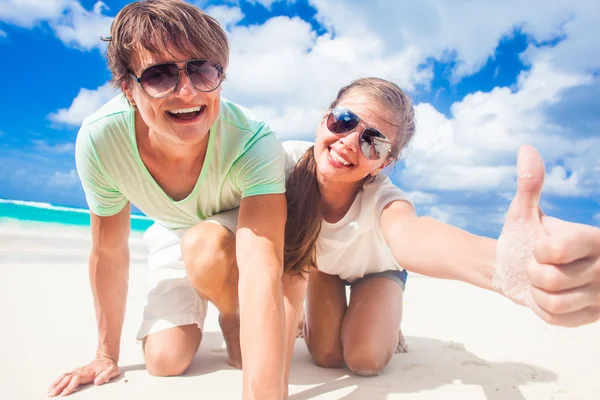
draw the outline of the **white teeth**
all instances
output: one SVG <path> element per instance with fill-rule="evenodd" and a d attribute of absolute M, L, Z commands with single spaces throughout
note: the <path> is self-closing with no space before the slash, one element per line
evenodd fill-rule
<path fill-rule="evenodd" d="M 342 165 L 349 166 L 350 164 L 350 163 L 343 159 L 335 150 L 331 149 L 330 152 L 331 157 L 336 161 L 342 164 Z"/>
<path fill-rule="evenodd" d="M 199 112 L 201 109 L 200 105 L 196 107 L 188 108 L 173 110 L 168 111 L 172 114 L 179 114 L 184 113 Z"/>

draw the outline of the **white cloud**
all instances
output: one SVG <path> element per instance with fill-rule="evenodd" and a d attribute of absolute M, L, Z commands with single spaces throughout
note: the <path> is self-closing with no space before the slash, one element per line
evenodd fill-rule
<path fill-rule="evenodd" d="M 53 20 L 59 18 L 72 2 L 72 0 L 2 0 L 0 3 L 0 21 L 13 24 L 25 28 L 30 28 L 43 21 Z"/>
<path fill-rule="evenodd" d="M 498 87 L 488 93 L 478 92 L 470 94 L 461 101 L 451 105 L 451 119 L 440 113 L 430 104 L 424 103 L 415 106 L 417 131 L 405 163 L 407 168 L 400 173 L 401 181 L 410 182 L 421 189 L 438 190 L 461 190 L 480 191 L 498 188 L 504 190 L 512 187 L 514 183 L 516 153 L 519 145 L 526 143 L 534 144 L 548 163 L 554 163 L 565 156 L 565 152 L 568 148 L 573 158 L 569 166 L 569 179 L 561 175 L 558 169 L 551 171 L 548 182 L 550 194 L 575 195 L 583 193 L 586 187 L 590 188 L 594 179 L 593 163 L 585 165 L 577 161 L 592 148 L 600 148 L 600 139 L 579 139 L 562 137 L 562 130 L 546 121 L 543 109 L 546 105 L 560 101 L 561 90 L 590 82 L 586 76 L 565 73 L 555 70 L 548 61 L 538 60 L 531 71 L 522 73 L 514 90 Z"/>
<path fill-rule="evenodd" d="M 86 10 L 79 1 L 69 0 L 0 0 L 0 21 L 16 25 L 25 28 L 31 28 L 44 22 L 48 23 L 60 40 L 68 46 L 72 46 L 84 50 L 89 50 L 93 48 L 105 49 L 106 44 L 100 40 L 100 36 L 108 34 L 113 17 L 103 15 L 103 11 L 109 9 L 107 5 L 101 1 L 96 2 L 91 11 Z"/>
<path fill-rule="evenodd" d="M 567 36 L 565 50 L 559 49 L 559 57 L 564 60 L 564 64 L 579 68 L 592 65 L 598 67 L 600 59 L 596 37 L 600 36 L 600 28 L 596 18 L 600 13 L 600 4 L 595 0 L 584 0 L 568 3 L 561 0 L 536 0 L 524 2 L 513 0 L 498 2 L 480 1 L 447 2 L 436 0 L 424 0 L 416 2 L 394 2 L 387 0 L 374 0 L 367 2 L 360 0 L 347 0 L 342 3 L 336 0 L 310 0 L 318 10 L 317 19 L 341 36 L 359 37 L 376 27 L 387 50 L 392 52 L 402 48 L 415 47 L 422 61 L 431 56 L 441 60 L 456 57 L 457 67 L 453 73 L 456 78 L 476 72 L 492 56 L 501 38 L 512 35 L 515 29 L 519 29 L 539 42 L 551 40 L 561 35 Z M 581 57 L 579 51 L 586 51 Z"/>
<path fill-rule="evenodd" d="M 50 177 L 47 183 L 47 186 L 53 188 L 61 188 L 59 189 L 71 188 L 79 183 L 79 178 L 75 169 L 71 169 L 70 171 L 66 172 L 59 171 L 55 171 Z"/>
<path fill-rule="evenodd" d="M 430 193 L 427 193 L 419 191 L 412 191 L 414 192 L 410 192 L 406 193 L 407 197 L 416 204 L 426 204 L 424 205 L 435 204 L 438 200 L 438 196 L 434 194 Z"/>
<path fill-rule="evenodd" d="M 8 36 L 6 32 L 0 29 L 0 39 L 2 38 L 6 38 Z"/>
<path fill-rule="evenodd" d="M 268 120 L 283 139 L 301 136 L 306 138 L 312 135 L 318 122 L 340 87 L 361 76 L 381 76 L 394 81 L 410 90 L 418 83 L 427 84 L 431 77 L 431 70 L 418 70 L 419 60 L 411 49 L 395 54 L 386 53 L 376 35 L 366 35 L 358 40 L 332 36 L 328 34 L 318 36 L 309 23 L 298 18 L 274 17 L 262 25 L 245 27 L 237 26 L 231 29 L 232 52 L 227 81 L 224 85 L 224 95 L 257 111 Z"/>
<path fill-rule="evenodd" d="M 570 176 L 567 176 L 567 170 L 562 166 L 555 166 L 546 176 L 544 187 L 544 193 L 561 196 L 574 196 L 574 197 L 583 195 L 583 189 L 577 173 L 573 172 Z"/>
<path fill-rule="evenodd" d="M 217 6 L 212 6 L 204 10 L 219 22 L 224 29 L 230 30 L 239 22 L 244 18 L 244 15 L 239 7 Z"/>
<path fill-rule="evenodd" d="M 594 215 L 593 218 L 595 221 L 600 221 L 600 213 L 598 213 Z"/>
<path fill-rule="evenodd" d="M 80 125 L 84 118 L 97 110 L 105 103 L 117 94 L 119 92 L 107 83 L 95 90 L 91 90 L 82 88 L 68 109 L 61 109 L 56 112 L 49 115 L 49 119 L 54 122 L 77 126 Z"/>
<path fill-rule="evenodd" d="M 72 153 L 75 147 L 74 143 L 60 143 L 50 144 L 44 140 L 33 140 L 34 148 L 37 152 L 54 153 Z"/>
<path fill-rule="evenodd" d="M 92 11 L 88 11 L 77 2 L 73 2 L 67 12 L 58 19 L 50 22 L 58 37 L 62 41 L 67 45 L 76 47 L 85 50 L 90 50 L 93 48 L 105 49 L 106 43 L 100 40 L 100 37 L 108 35 L 113 18 L 102 14 L 103 10 L 108 8 L 103 2 L 99 1 L 95 3 Z"/>

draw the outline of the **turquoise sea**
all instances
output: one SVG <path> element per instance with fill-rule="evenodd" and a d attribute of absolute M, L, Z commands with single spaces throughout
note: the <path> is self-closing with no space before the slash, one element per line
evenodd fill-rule
<path fill-rule="evenodd" d="M 22 221 L 50 223 L 57 223 L 65 225 L 80 226 L 90 226 L 90 220 L 89 209 L 77 208 L 54 205 L 47 203 L 0 199 L 0 224 L 3 219 L 8 219 Z M 144 231 L 153 223 L 150 219 L 142 215 L 132 214 L 131 223 L 131 229 L 137 231 Z"/>

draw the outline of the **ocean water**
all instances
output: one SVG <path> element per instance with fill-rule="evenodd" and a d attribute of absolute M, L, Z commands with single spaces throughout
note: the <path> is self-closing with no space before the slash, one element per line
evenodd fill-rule
<path fill-rule="evenodd" d="M 55 223 L 74 226 L 90 226 L 90 221 L 89 210 L 81 208 L 66 207 L 54 205 L 48 203 L 32 202 L 16 200 L 10 200 L 0 199 L 0 224 L 3 219 L 8 219 L 22 221 L 50 223 Z M 132 214 L 131 223 L 131 229 L 135 231 L 145 231 L 153 222 L 148 218 L 142 215 Z"/>

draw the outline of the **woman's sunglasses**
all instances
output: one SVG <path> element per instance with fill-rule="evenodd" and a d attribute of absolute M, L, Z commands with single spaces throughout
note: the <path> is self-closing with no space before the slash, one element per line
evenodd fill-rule
<path fill-rule="evenodd" d="M 386 136 L 376 129 L 365 125 L 356 114 L 344 107 L 339 106 L 329 111 L 327 119 L 327 127 L 329 131 L 335 134 L 344 134 L 356 131 L 359 133 L 359 143 L 361 151 L 369 160 L 378 160 L 391 151 L 391 143 Z"/>
<path fill-rule="evenodd" d="M 175 90 L 179 83 L 180 77 L 180 71 L 185 71 L 195 89 L 202 92 L 210 92 L 215 90 L 220 86 L 223 76 L 223 68 L 218 64 L 212 61 L 203 59 L 185 60 L 185 67 L 180 69 L 176 62 L 172 62 L 154 65 L 150 66 L 143 70 L 138 78 L 131 70 L 129 72 L 141 86 L 145 93 L 154 98 L 163 98 L 168 96 Z"/>

